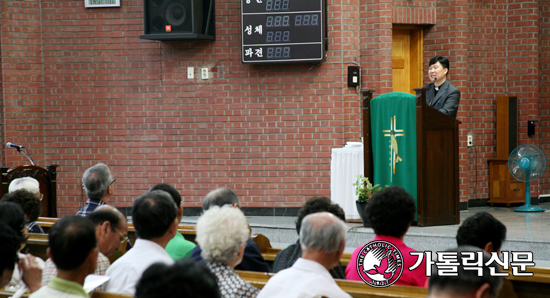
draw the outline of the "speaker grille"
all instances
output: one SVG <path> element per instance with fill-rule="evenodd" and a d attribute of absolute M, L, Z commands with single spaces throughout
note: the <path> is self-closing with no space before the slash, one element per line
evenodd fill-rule
<path fill-rule="evenodd" d="M 145 0 L 145 5 L 144 6 L 146 10 L 144 14 L 146 27 L 145 34 L 193 33 L 198 34 L 203 34 L 203 0 Z M 171 25 L 171 32 L 166 32 L 166 25 Z"/>
<path fill-rule="evenodd" d="M 165 16 L 167 23 L 175 27 L 180 26 L 186 22 L 188 13 L 187 12 L 191 9 L 187 7 L 186 8 L 183 2 L 182 2 L 176 1 L 178 2 L 173 2 L 168 5 L 165 12 Z"/>

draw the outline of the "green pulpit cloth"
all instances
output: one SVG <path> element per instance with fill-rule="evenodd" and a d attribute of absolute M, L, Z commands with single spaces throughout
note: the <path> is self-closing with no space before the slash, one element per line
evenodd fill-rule
<path fill-rule="evenodd" d="M 387 185 L 391 186 L 395 185 L 403 187 L 406 191 L 414 197 L 416 204 L 417 198 L 417 170 L 416 129 L 416 99 L 414 95 L 408 93 L 398 92 L 393 92 L 381 95 L 371 100 L 370 104 L 371 108 L 371 129 L 374 176 L 374 184 Z"/>

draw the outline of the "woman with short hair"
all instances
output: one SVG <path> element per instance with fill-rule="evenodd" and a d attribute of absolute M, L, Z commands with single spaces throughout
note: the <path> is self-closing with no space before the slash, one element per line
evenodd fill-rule
<path fill-rule="evenodd" d="M 248 223 L 242 211 L 229 205 L 227 205 L 221 208 L 217 206 L 212 206 L 199 218 L 196 228 L 196 239 L 202 250 L 201 255 L 212 272 L 216 275 L 222 296 L 227 298 L 240 297 L 252 298 L 257 296 L 259 290 L 243 279 L 234 271 L 235 266 L 241 262 L 243 257 L 246 242 L 250 235 Z"/>

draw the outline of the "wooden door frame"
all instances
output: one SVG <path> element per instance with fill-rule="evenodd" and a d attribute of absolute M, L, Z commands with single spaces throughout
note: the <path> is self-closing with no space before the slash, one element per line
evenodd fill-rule
<path fill-rule="evenodd" d="M 410 77 L 411 89 L 416 88 L 421 88 L 423 84 L 423 26 L 392 24 L 392 29 L 405 30 L 410 31 Z"/>

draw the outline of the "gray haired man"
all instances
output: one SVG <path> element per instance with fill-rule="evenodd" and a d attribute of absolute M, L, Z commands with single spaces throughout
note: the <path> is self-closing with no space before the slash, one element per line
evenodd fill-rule
<path fill-rule="evenodd" d="M 256 298 L 273 297 L 284 297 L 289 298 L 322 296 L 327 297 L 351 297 L 338 286 L 328 271 L 338 265 L 345 247 L 345 242 L 347 235 L 347 229 L 345 224 L 342 220 L 330 213 L 326 212 L 319 212 L 308 215 L 303 219 L 300 232 L 300 242 L 302 249 L 302 257 L 297 260 L 292 267 L 281 271 L 271 278 Z"/>
<path fill-rule="evenodd" d="M 99 206 L 104 205 L 106 201 L 113 193 L 113 184 L 115 180 L 106 164 L 98 163 L 85 171 L 83 177 L 83 187 L 86 192 L 88 198 L 86 204 L 82 209 L 78 211 L 76 215 L 86 216 L 94 211 Z"/>

